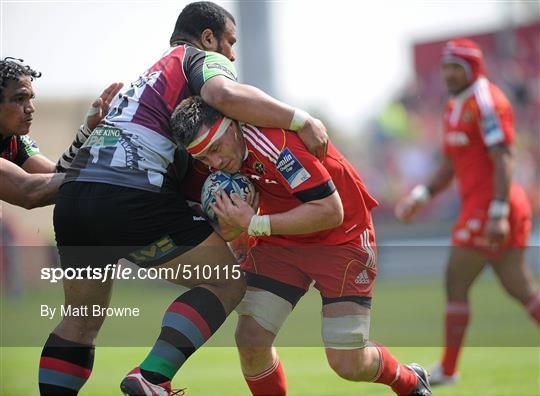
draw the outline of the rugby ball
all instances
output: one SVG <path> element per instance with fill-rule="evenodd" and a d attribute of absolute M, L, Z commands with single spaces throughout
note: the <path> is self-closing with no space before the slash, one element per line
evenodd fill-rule
<path fill-rule="evenodd" d="M 222 171 L 218 171 L 209 175 L 203 185 L 201 193 L 201 204 L 203 211 L 210 220 L 217 223 L 217 216 L 209 205 L 215 202 L 213 194 L 221 190 L 225 191 L 229 197 L 233 192 L 245 200 L 250 192 L 252 197 L 255 195 L 255 187 L 249 178 L 241 173 L 231 174 Z"/>

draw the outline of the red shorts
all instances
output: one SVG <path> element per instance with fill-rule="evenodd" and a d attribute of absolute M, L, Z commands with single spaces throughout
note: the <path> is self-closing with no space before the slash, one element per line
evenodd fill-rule
<path fill-rule="evenodd" d="M 499 256 L 508 248 L 523 248 L 527 247 L 531 226 L 531 217 L 528 203 L 511 204 L 511 209 L 509 217 L 510 229 L 509 237 L 505 243 L 495 248 L 489 247 L 485 233 L 485 229 L 488 219 L 488 207 L 463 210 L 453 228 L 452 237 L 452 245 L 457 246 L 468 247 L 479 251 L 491 257 L 495 258 Z"/>
<path fill-rule="evenodd" d="M 371 297 L 377 272 L 376 266 L 377 256 L 373 228 L 364 230 L 364 237 L 341 245 L 327 246 L 318 245 L 286 246 L 260 242 L 248 252 L 247 260 L 242 264 L 242 269 L 248 272 L 267 277 L 283 283 L 307 290 L 314 280 L 314 287 L 319 290 L 323 297 L 332 298 L 347 296 L 356 296 Z"/>

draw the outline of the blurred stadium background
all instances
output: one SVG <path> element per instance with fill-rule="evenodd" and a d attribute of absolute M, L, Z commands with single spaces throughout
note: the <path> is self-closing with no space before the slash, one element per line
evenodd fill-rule
<path fill-rule="evenodd" d="M 354 164 L 381 205 L 374 212 L 380 249 L 380 280 L 375 296 L 372 336 L 396 348 L 398 357 L 428 365 L 438 359 L 442 335 L 443 299 L 442 269 L 446 258 L 449 230 L 459 209 L 455 187 L 437 199 L 413 226 L 398 225 L 391 212 L 397 199 L 412 186 L 427 177 L 440 147 L 442 109 L 447 96 L 439 74 L 439 53 L 446 39 L 461 35 L 476 39 L 484 49 L 489 77 L 502 88 L 514 105 L 517 135 L 516 178 L 524 185 L 534 209 L 535 227 L 528 255 L 536 275 L 540 272 L 538 222 L 540 204 L 540 4 L 536 1 L 487 2 L 417 2 L 359 6 L 356 2 L 338 1 L 332 9 L 326 2 L 253 2 L 219 2 L 235 15 L 239 31 L 238 66 L 242 82 L 252 83 L 288 102 L 306 108 L 324 120 L 336 145 Z M 69 143 L 94 95 L 111 80 L 129 81 L 166 47 L 169 31 L 185 2 L 0 2 L 1 56 L 19 56 L 45 75 L 34 83 L 37 109 L 31 133 L 47 156 L 55 160 Z M 28 211 L 1 203 L 1 255 L 0 395 L 37 394 L 36 376 L 40 345 L 55 323 L 39 317 L 39 304 L 61 304 L 61 287 L 47 285 L 38 279 L 39 268 L 55 262 L 51 207 Z M 473 320 L 462 362 L 462 382 L 436 392 L 441 395 L 540 395 L 539 334 L 518 305 L 506 297 L 488 270 L 473 291 Z M 108 347 L 98 351 L 95 371 L 83 395 L 114 395 L 120 379 L 147 351 L 157 332 L 163 309 L 179 291 L 159 283 L 119 283 L 112 305 L 141 304 L 142 317 L 133 322 L 111 319 L 104 329 L 99 342 Z M 389 394 L 384 387 L 348 383 L 335 377 L 326 365 L 318 340 L 320 302 L 313 292 L 297 308 L 279 339 L 292 395 Z M 185 367 L 176 383 L 190 388 L 189 395 L 246 395 L 232 343 L 233 317 L 212 344 Z M 82 39 L 72 48 L 62 35 L 76 37 Z M 305 79 L 320 92 L 315 94 L 308 90 Z M 349 93 L 334 90 L 333 85 L 345 86 Z M 149 298 L 139 302 L 141 286 Z M 371 35 L 355 23 L 370 25 Z M 126 49 L 122 40 L 138 42 Z M 308 70 L 321 75 L 315 81 Z M 388 66 L 399 56 L 399 64 Z"/>

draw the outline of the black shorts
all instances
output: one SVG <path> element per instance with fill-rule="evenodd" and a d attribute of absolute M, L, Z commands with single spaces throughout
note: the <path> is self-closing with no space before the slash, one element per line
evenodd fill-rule
<path fill-rule="evenodd" d="M 190 208 L 182 195 L 175 193 L 156 193 L 130 188 L 100 183 L 78 182 L 68 182 L 60 187 L 54 211 L 54 227 L 62 268 L 103 267 L 108 264 L 115 264 L 119 259 L 124 258 L 142 267 L 150 267 L 162 264 L 182 254 L 203 242 L 214 231 L 209 223 Z"/>

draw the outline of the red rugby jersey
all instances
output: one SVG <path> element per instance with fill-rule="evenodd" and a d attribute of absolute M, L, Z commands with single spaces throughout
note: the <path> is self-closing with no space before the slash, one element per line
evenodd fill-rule
<path fill-rule="evenodd" d="M 337 189 L 340 195 L 344 210 L 344 220 L 342 225 L 336 228 L 315 233 L 298 235 L 272 235 L 268 237 L 259 237 L 260 240 L 282 245 L 309 244 L 337 245 L 356 239 L 371 223 L 370 210 L 378 205 L 377 201 L 369 194 L 362 180 L 353 167 L 330 142 L 327 155 L 322 163 L 309 153 L 296 133 L 280 129 L 260 128 L 245 124 L 242 128 L 248 151 L 248 155 L 241 168 L 240 172 L 251 177 L 260 195 L 261 214 L 268 214 L 285 212 L 306 202 L 324 198 Z"/>
<path fill-rule="evenodd" d="M 494 166 L 488 151 L 490 147 L 500 144 L 512 145 L 514 141 L 514 128 L 512 107 L 509 101 L 501 90 L 484 77 L 480 77 L 469 87 L 463 92 L 449 100 L 446 106 L 444 114 L 444 151 L 451 159 L 463 204 L 464 209 L 475 207 L 487 207 L 493 196 L 493 178 Z M 520 188 L 517 184 L 513 183 L 511 188 L 510 199 L 519 192 Z"/>

